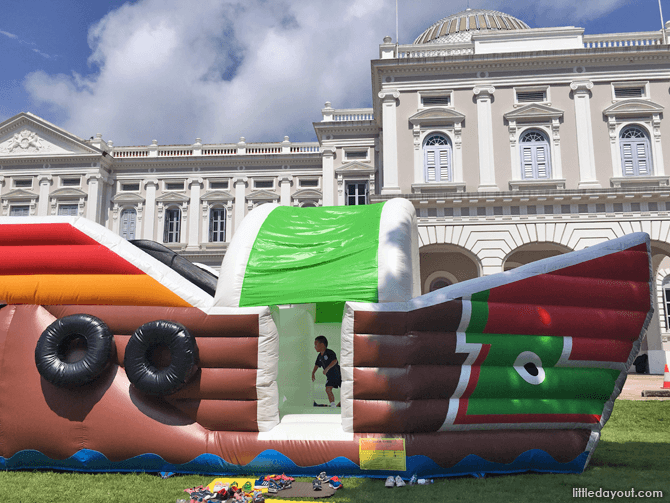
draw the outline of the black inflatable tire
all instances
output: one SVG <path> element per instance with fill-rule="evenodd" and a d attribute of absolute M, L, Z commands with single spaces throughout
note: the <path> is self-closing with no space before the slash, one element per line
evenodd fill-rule
<path fill-rule="evenodd" d="M 125 351 L 124 366 L 127 375 L 132 384 L 139 390 L 149 395 L 168 395 L 174 393 L 184 386 L 195 370 L 198 362 L 198 350 L 195 340 L 183 325 L 170 321 L 160 320 L 147 323 L 138 328 L 129 341 Z M 156 368 L 149 360 L 150 351 L 160 345 L 165 345 L 169 349 L 171 362 L 167 367 L 160 369 Z"/>
<path fill-rule="evenodd" d="M 44 379 L 58 387 L 69 387 L 85 385 L 95 380 L 110 364 L 116 348 L 113 335 L 103 321 L 93 316 L 86 314 L 75 314 L 56 320 L 44 330 L 39 339 L 35 351 L 35 362 L 38 370 Z M 76 335 L 82 336 L 86 341 L 87 350 L 84 357 L 79 361 L 68 363 L 62 359 L 61 354 L 62 346 L 67 340 Z"/>

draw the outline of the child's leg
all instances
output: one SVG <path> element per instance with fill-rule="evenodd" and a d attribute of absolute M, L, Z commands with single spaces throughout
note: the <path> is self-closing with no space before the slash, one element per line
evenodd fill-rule
<path fill-rule="evenodd" d="M 331 386 L 326 386 L 326 393 L 328 397 L 330 404 L 333 405 L 334 403 L 333 387 Z"/>

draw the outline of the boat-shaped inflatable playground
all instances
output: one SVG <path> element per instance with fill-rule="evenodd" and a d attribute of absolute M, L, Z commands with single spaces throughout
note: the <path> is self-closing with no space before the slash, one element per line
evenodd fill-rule
<path fill-rule="evenodd" d="M 0 217 L 0 468 L 229 474 L 280 472 L 292 475 L 336 474 L 385 478 L 389 466 L 369 461 L 386 446 L 403 459 L 398 475 L 440 476 L 533 471 L 579 473 L 588 465 L 652 315 L 649 236 L 641 232 L 494 275 L 473 279 L 420 296 L 417 221 L 411 202 L 396 198 L 381 204 L 355 207 L 292 208 L 266 204 L 248 213 L 229 246 L 218 278 L 155 242 L 128 242 L 106 228 L 80 217 Z M 324 382 L 311 383 L 315 336 L 325 334 L 342 367 L 341 407 L 314 407 L 314 402 L 325 402 Z"/>

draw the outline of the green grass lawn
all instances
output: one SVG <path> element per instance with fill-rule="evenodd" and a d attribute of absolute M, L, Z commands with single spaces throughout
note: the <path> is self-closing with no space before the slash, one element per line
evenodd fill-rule
<path fill-rule="evenodd" d="M 573 501 L 573 488 L 586 488 L 590 490 L 663 490 L 664 497 L 653 501 L 670 501 L 670 401 L 652 401 L 642 402 L 617 400 L 611 417 L 603 431 L 602 437 L 588 468 L 581 475 L 533 474 L 491 476 L 481 479 L 466 477 L 439 479 L 433 485 L 386 489 L 381 479 L 344 478 L 344 488 L 324 502 L 433 502 L 461 501 L 466 502 L 551 502 Z M 215 477 L 209 476 L 175 476 L 164 480 L 153 474 L 81 474 L 50 472 L 19 471 L 15 472 L 0 472 L 0 502 L 25 503 L 51 502 L 65 503 L 125 502 L 134 503 L 174 502 L 187 496 L 182 489 L 208 483 Z M 623 497 L 615 501 L 641 501 Z M 293 501 L 316 501 L 304 498 Z M 590 499 L 577 497 L 576 502 Z"/>

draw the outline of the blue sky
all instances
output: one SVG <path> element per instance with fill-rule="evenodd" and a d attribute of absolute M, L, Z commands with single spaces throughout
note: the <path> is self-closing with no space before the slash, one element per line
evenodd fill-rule
<path fill-rule="evenodd" d="M 227 0 L 137 0 L 133 1 L 33 0 L 29 5 L 19 0 L 0 0 L 0 122 L 22 111 L 30 111 L 85 139 L 99 132 L 116 145 L 146 145 L 156 138 L 160 144 L 192 143 L 199 136 L 205 143 L 235 142 L 243 135 L 248 142 L 281 141 L 286 134 L 294 141 L 314 141 L 312 122 L 320 120 L 324 101 L 331 101 L 335 108 L 371 106 L 369 60 L 378 57 L 378 45 L 386 34 L 395 37 L 395 0 L 331 0 L 322 3 L 311 0 L 249 0 L 242 2 Z M 660 30 L 658 0 L 485 0 L 399 0 L 399 42 L 409 43 L 433 22 L 467 7 L 501 10 L 521 19 L 533 27 L 574 25 L 585 28 L 585 34 Z M 665 20 L 670 19 L 670 0 L 662 0 Z"/>

